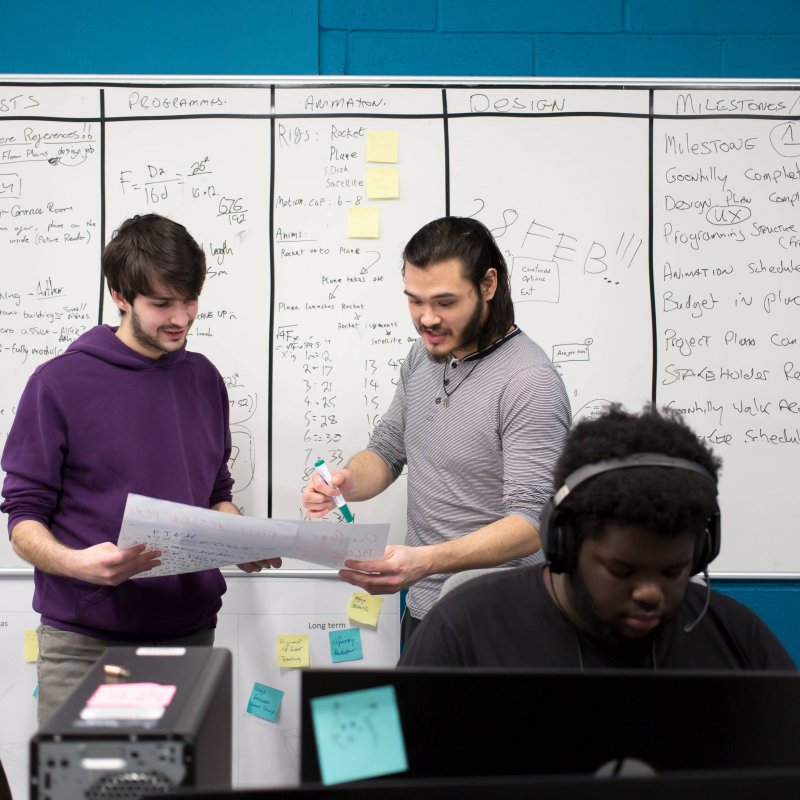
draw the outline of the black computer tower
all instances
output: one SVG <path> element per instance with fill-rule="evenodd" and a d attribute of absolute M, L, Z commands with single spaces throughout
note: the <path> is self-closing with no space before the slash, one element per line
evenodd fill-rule
<path fill-rule="evenodd" d="M 224 648 L 194 647 L 171 649 L 156 648 L 110 647 L 54 715 L 30 740 L 30 800 L 135 799 L 145 795 L 164 793 L 181 786 L 219 788 L 231 786 L 232 740 L 232 661 L 230 652 Z M 153 683 L 177 688 L 160 719 L 135 718 L 138 712 L 103 710 L 104 719 L 95 718 L 86 710 L 88 700 L 102 684 L 117 683 Z"/>

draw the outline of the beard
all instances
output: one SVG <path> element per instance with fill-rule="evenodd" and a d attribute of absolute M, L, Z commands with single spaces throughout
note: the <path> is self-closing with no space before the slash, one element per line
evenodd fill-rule
<path fill-rule="evenodd" d="M 633 639 L 623 636 L 619 629 L 612 623 L 603 621 L 598 614 L 597 605 L 588 590 L 580 574 L 579 569 L 575 569 L 569 577 L 570 597 L 572 608 L 576 616 L 580 621 L 580 628 L 591 636 L 601 640 L 616 648 L 618 652 L 627 658 L 639 659 L 645 655 L 649 655 L 652 643 L 658 636 L 663 627 L 663 623 L 645 636 Z"/>
<path fill-rule="evenodd" d="M 577 567 L 569 576 L 570 596 L 571 604 L 575 614 L 581 622 L 581 627 L 591 635 L 619 645 L 623 639 L 612 625 L 601 620 L 596 611 L 596 605 L 583 580 Z"/>
<path fill-rule="evenodd" d="M 457 343 L 449 352 L 437 353 L 426 350 L 429 359 L 435 363 L 445 363 L 451 358 L 453 351 L 467 347 L 477 342 L 485 323 L 485 314 L 488 305 L 481 295 L 479 294 L 474 310 L 461 332 Z M 418 325 L 417 329 L 420 334 L 426 330 L 434 333 L 439 329 Z"/>
<path fill-rule="evenodd" d="M 167 354 L 173 351 L 161 343 L 157 337 L 152 335 L 145 331 L 141 324 L 139 317 L 132 306 L 129 312 L 131 316 L 131 332 L 135 340 L 144 347 Z M 192 322 L 189 322 L 186 329 L 187 335 Z M 165 327 L 157 330 L 169 329 Z"/>

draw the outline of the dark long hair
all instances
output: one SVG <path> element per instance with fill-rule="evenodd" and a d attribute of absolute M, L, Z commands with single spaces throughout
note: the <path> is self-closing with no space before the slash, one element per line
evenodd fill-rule
<path fill-rule="evenodd" d="M 505 335 L 514 322 L 514 307 L 511 295 L 507 264 L 490 231 L 480 222 L 472 218 L 450 216 L 437 219 L 423 226 L 409 241 L 403 251 L 403 261 L 421 269 L 454 258 L 460 260 L 463 274 L 474 286 L 480 297 L 480 285 L 488 269 L 493 268 L 497 271 L 497 287 L 494 297 L 490 300 L 487 320 L 478 337 L 477 346 L 479 351 Z"/>

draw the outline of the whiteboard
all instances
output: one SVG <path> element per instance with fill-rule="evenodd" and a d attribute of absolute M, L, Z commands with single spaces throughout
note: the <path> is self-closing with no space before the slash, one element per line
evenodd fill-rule
<path fill-rule="evenodd" d="M 332 667 L 329 631 L 359 627 L 364 660 L 342 663 L 348 668 L 394 666 L 399 656 L 400 609 L 398 595 L 384 598 L 376 628 L 355 624 L 347 618 L 346 609 L 354 588 L 334 578 L 335 573 L 306 576 L 273 573 L 269 575 L 226 576 L 228 587 L 215 636 L 215 645 L 229 649 L 233 656 L 233 753 L 232 762 L 234 787 L 293 785 L 299 782 L 300 692 L 300 669 L 279 669 L 277 662 L 277 636 L 300 634 L 309 636 L 312 666 Z M 36 664 L 24 662 L 24 631 L 36 629 L 39 619 L 29 606 L 34 586 L 30 576 L 6 576 L 0 583 L 0 708 L 0 757 L 15 798 L 28 797 L 29 763 L 28 743 L 36 730 Z M 285 692 L 278 717 L 274 724 L 246 712 L 248 700 L 256 682 Z"/>
<path fill-rule="evenodd" d="M 32 369 L 98 320 L 117 321 L 100 280 L 99 253 L 116 225 L 132 213 L 155 211 L 182 221 L 206 250 L 210 271 L 189 347 L 207 353 L 224 375 L 231 397 L 235 500 L 248 514 L 301 519 L 300 491 L 318 456 L 337 467 L 366 445 L 371 430 L 389 404 L 401 365 L 415 336 L 402 295 L 401 249 L 412 233 L 429 220 L 448 213 L 475 217 L 489 225 L 509 262 L 517 322 L 548 352 L 565 380 L 576 421 L 615 400 L 635 410 L 648 400 L 677 409 L 724 460 L 720 491 L 724 534 L 714 576 L 777 577 L 800 574 L 800 539 L 794 532 L 790 483 L 800 453 L 800 221 L 800 83 L 758 82 L 425 79 L 157 78 L 8 76 L 0 81 L 0 328 L 0 444 L 5 437 L 21 390 Z M 366 137 L 373 130 L 398 134 L 398 198 L 367 198 Z M 390 542 L 402 542 L 405 532 L 405 476 L 386 493 L 355 508 L 358 521 L 390 521 Z M 347 211 L 360 206 L 379 209 L 379 238 L 347 238 Z M 3 542 L 0 567 L 20 564 Z"/>

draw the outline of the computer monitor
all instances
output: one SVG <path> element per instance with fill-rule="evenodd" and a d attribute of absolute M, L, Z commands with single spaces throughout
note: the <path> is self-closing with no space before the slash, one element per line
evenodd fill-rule
<path fill-rule="evenodd" d="M 778 800 L 796 800 L 800 794 L 800 770 L 732 770 L 720 772 L 671 773 L 649 777 L 605 779 L 588 776 L 517 776 L 463 779 L 426 779 L 367 781 L 349 784 L 216 790 L 175 788 L 165 797 L 189 800 L 488 800 L 638 800 Z M 141 800 L 164 800 L 165 794 L 144 796 Z"/>
<path fill-rule="evenodd" d="M 301 675 L 301 732 L 300 777 L 303 783 L 323 783 L 311 709 L 312 699 L 377 687 L 393 687 L 408 768 L 388 775 L 386 779 L 464 778 L 468 776 L 591 775 L 620 771 L 631 774 L 701 770 L 800 769 L 800 672 L 759 672 L 608 670 L 576 671 L 400 668 L 380 669 L 311 668 Z"/>

